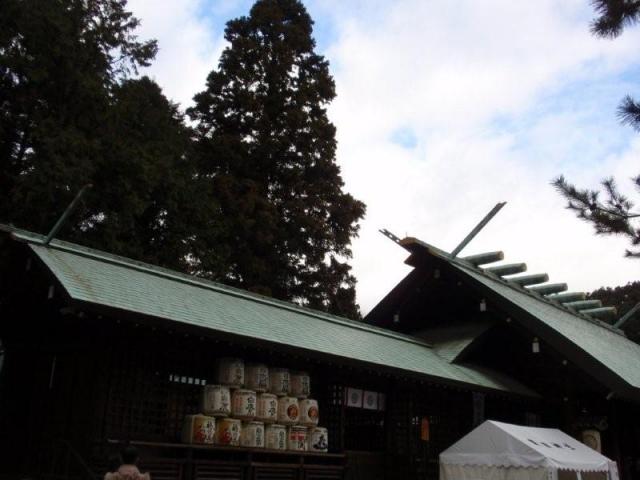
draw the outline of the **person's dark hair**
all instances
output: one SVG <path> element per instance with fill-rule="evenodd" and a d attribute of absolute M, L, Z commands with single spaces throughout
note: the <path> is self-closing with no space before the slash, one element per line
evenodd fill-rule
<path fill-rule="evenodd" d="M 121 450 L 121 456 L 123 464 L 134 464 L 137 462 L 139 454 L 137 449 L 133 445 L 128 445 Z"/>

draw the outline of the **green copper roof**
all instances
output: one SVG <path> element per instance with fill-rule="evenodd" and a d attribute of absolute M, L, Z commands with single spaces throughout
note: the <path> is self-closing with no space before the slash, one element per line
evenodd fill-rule
<path fill-rule="evenodd" d="M 559 303 L 499 277 L 460 258 L 453 258 L 446 252 L 414 238 L 403 239 L 401 243 L 410 252 L 421 251 L 444 260 L 457 270 L 472 279 L 475 283 L 513 307 L 517 308 L 531 316 L 537 322 L 537 326 L 546 326 L 559 338 L 563 339 L 572 350 L 580 354 L 575 358 L 586 359 L 585 364 L 597 367 L 599 371 L 608 372 L 609 377 L 617 380 L 608 383 L 618 385 L 620 380 L 635 390 L 633 394 L 637 399 L 640 386 L 640 345 L 628 339 L 622 331 L 606 323 L 583 314 L 573 312 Z"/>
<path fill-rule="evenodd" d="M 12 230 L 14 238 L 27 242 L 29 246 L 55 276 L 71 298 L 75 300 L 196 326 L 241 337 L 256 338 L 268 342 L 355 360 L 374 366 L 381 365 L 411 373 L 478 387 L 512 392 L 524 395 L 537 395 L 529 389 L 508 378 L 472 367 L 451 364 L 421 339 L 326 314 L 224 286 L 216 283 L 68 243 L 54 240 L 49 247 L 41 244 L 42 237 L 28 232 Z"/>

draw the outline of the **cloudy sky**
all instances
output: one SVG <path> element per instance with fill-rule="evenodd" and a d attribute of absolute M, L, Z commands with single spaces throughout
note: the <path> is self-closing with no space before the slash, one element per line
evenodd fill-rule
<path fill-rule="evenodd" d="M 377 232 L 385 227 L 399 236 L 414 236 L 450 251 L 497 201 L 508 201 L 507 206 L 460 255 L 503 249 L 507 262 L 527 262 L 530 273 L 548 272 L 552 281 L 566 281 L 572 290 L 589 290 L 602 286 L 616 286 L 639 278 L 640 262 L 624 259 L 625 239 L 593 236 L 591 227 L 575 218 L 548 182 L 561 173 L 580 185 L 595 187 L 600 179 L 613 173 L 623 190 L 632 194 L 630 176 L 640 173 L 640 136 L 618 123 L 614 114 L 621 97 L 628 93 L 640 94 L 637 81 L 640 70 L 640 29 L 631 29 L 614 41 L 598 39 L 588 33 L 592 13 L 588 0 L 539 0 L 535 2 L 504 0 L 309 0 L 305 3 L 314 21 L 318 51 L 329 59 L 338 94 L 330 109 L 330 117 L 337 127 L 339 147 L 337 157 L 348 191 L 367 204 L 367 214 L 354 245 L 353 265 L 358 281 L 358 299 L 365 314 L 407 273 L 404 251 Z M 130 8 L 143 22 L 139 35 L 158 39 L 160 51 L 154 65 L 144 73 L 156 79 L 169 97 L 184 107 L 190 106 L 193 94 L 203 89 L 207 73 L 215 67 L 224 45 L 223 31 L 226 20 L 247 14 L 253 2 L 237 0 L 130 0 Z"/>

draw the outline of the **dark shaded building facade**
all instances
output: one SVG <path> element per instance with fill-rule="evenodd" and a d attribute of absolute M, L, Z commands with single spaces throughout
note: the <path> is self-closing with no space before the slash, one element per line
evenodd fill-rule
<path fill-rule="evenodd" d="M 412 238 L 399 243 L 408 250 L 413 271 L 376 306 L 363 322 L 354 322 L 113 255 L 56 240 L 45 246 L 42 236 L 4 226 L 0 230 L 0 340 L 2 344 L 0 379 L 0 450 L 7 454 L 0 466 L 0 478 L 100 478 L 107 469 L 110 456 L 125 442 L 139 446 L 142 465 L 156 479 L 248 479 L 437 478 L 439 453 L 485 419 L 560 428 L 579 438 L 585 429 L 600 432 L 603 453 L 618 461 L 624 480 L 634 478 L 640 440 L 640 347 L 624 337 L 622 332 L 567 305 L 481 267 L 476 258 L 458 259 Z M 262 449 L 180 444 L 179 435 L 184 415 L 196 413 L 203 385 L 215 383 L 214 366 L 216 359 L 227 356 L 310 372 L 313 395 L 320 403 L 320 424 L 329 430 L 329 453 L 280 452 Z M 368 406 L 358 395 L 377 399 Z"/>

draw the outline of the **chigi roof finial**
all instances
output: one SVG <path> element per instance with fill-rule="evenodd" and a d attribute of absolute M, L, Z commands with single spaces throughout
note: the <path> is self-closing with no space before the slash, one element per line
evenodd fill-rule
<path fill-rule="evenodd" d="M 395 242 L 395 243 L 400 244 L 401 239 L 387 229 L 380 229 L 379 232 L 386 236 L 388 238 Z"/>
<path fill-rule="evenodd" d="M 43 245 L 49 245 L 50 242 L 64 224 L 74 209 L 75 209 L 81 198 L 88 189 L 92 187 L 92 184 L 86 184 L 79 192 L 63 213 L 51 230 L 43 242 Z"/>
<path fill-rule="evenodd" d="M 494 206 L 490 212 L 486 215 L 450 254 L 452 258 L 455 258 L 462 250 L 489 222 L 506 204 L 506 202 L 500 202 Z"/>

